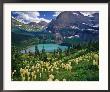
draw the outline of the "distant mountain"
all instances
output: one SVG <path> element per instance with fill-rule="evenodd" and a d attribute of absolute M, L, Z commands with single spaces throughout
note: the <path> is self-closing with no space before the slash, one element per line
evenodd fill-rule
<path fill-rule="evenodd" d="M 34 26 L 32 27 L 37 26 L 39 25 L 35 22 L 31 22 L 27 24 L 30 26 Z"/>
<path fill-rule="evenodd" d="M 48 23 L 44 21 L 40 21 L 38 24 L 38 25 L 43 27 L 47 26 Z"/>
<path fill-rule="evenodd" d="M 67 38 L 76 38 L 76 37 L 83 41 L 84 39 L 84 41 L 89 40 L 98 40 L 99 30 L 98 32 L 99 28 L 99 14 L 97 13 L 92 14 L 92 16 L 85 16 L 78 11 L 63 11 L 65 12 L 61 12 L 56 18 L 57 19 L 53 19 L 48 25 L 46 30 L 47 30 L 52 33 L 57 34 L 55 33 L 60 33 L 62 35 L 64 39 Z"/>
<path fill-rule="evenodd" d="M 53 19 L 49 24 L 47 29 L 49 30 L 56 31 L 57 31 L 63 28 L 78 29 L 88 29 L 93 28 L 93 26 L 97 25 L 99 20 L 98 17 L 99 19 L 98 15 L 99 17 L 98 13 L 93 14 L 93 17 L 85 16 L 79 12 L 77 11 L 72 12 L 74 11 L 64 11 L 66 12 L 61 12 L 56 19 Z"/>
<path fill-rule="evenodd" d="M 39 23 L 33 22 L 31 22 L 27 24 L 25 24 L 13 18 L 11 18 L 12 35 L 13 38 L 17 37 L 19 38 L 24 36 L 24 38 L 27 38 L 27 36 L 33 37 L 37 37 L 41 40 L 50 40 L 47 42 L 51 42 L 52 39 L 54 41 L 52 42 L 61 43 L 71 41 L 73 44 L 74 42 L 74 39 L 78 39 L 75 41 L 84 42 L 82 41 L 87 42 L 91 40 L 94 41 L 98 41 L 99 39 L 99 13 L 94 13 L 90 16 L 84 16 L 81 12 L 77 11 L 63 11 L 65 12 L 61 12 L 55 19 L 52 19 L 52 21 L 48 23 L 44 21 L 40 21 Z M 13 35 L 17 35 L 18 36 L 13 36 Z"/>
<path fill-rule="evenodd" d="M 40 23 L 33 22 L 27 23 L 29 24 L 25 24 L 21 22 L 20 22 L 17 20 L 13 18 L 11 18 L 11 24 L 12 28 L 15 27 L 29 32 L 37 32 L 43 30 L 47 24 L 46 22 L 42 21 L 38 22 Z"/>
<path fill-rule="evenodd" d="M 45 27 L 48 23 L 44 21 L 40 21 L 39 23 L 33 22 L 28 23 L 29 26 L 36 27 L 36 26 L 39 27 L 43 27 L 41 28 Z"/>

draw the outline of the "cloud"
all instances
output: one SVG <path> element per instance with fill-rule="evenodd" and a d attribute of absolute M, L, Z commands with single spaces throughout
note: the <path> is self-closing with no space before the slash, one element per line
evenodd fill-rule
<path fill-rule="evenodd" d="M 80 13 L 84 15 L 84 16 L 88 16 L 92 17 L 92 14 L 97 13 L 99 12 L 97 11 L 81 11 Z"/>
<path fill-rule="evenodd" d="M 26 24 L 30 22 L 36 22 L 37 23 L 41 21 L 44 21 L 48 23 L 50 22 L 50 20 L 42 18 L 40 18 L 40 13 L 35 11 L 19 11 L 17 12 L 13 12 L 13 14 L 17 14 L 16 19 L 21 22 Z"/>
<path fill-rule="evenodd" d="M 44 21 L 48 23 L 52 20 L 50 20 L 42 18 L 38 19 L 41 21 Z"/>
<path fill-rule="evenodd" d="M 38 23 L 41 21 L 46 21 L 44 22 L 50 23 L 48 22 L 52 21 L 44 18 L 37 18 L 32 21 Z"/>
<path fill-rule="evenodd" d="M 55 12 L 54 12 L 53 16 L 55 17 L 59 15 L 61 12 L 62 11 L 57 11 Z"/>
<path fill-rule="evenodd" d="M 31 11 L 33 12 L 30 11 L 28 12 L 26 12 L 24 13 L 31 17 L 35 18 L 41 15 L 40 14 L 40 13 L 35 11 Z"/>

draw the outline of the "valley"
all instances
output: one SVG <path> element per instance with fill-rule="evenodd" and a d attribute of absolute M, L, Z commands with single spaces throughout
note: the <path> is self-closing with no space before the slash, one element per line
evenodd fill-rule
<path fill-rule="evenodd" d="M 11 20 L 11 64 L 12 74 L 11 72 L 12 80 L 13 81 L 98 81 L 99 79 L 99 25 L 98 27 L 99 22 L 98 15 L 100 13 L 93 13 L 92 16 L 84 16 L 81 12 L 75 11 L 65 11 L 60 13 L 57 17 L 53 19 L 48 23 L 44 21 L 41 21 L 37 23 L 35 22 L 24 23 L 17 20 L 16 18 L 12 17 Z"/>

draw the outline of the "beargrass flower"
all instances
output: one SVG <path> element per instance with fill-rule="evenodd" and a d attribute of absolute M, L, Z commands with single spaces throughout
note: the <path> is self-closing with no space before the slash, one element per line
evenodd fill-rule
<path fill-rule="evenodd" d="M 54 79 L 54 75 L 50 74 L 52 75 L 49 75 L 49 78 Z"/>
<path fill-rule="evenodd" d="M 48 81 L 53 81 L 53 79 L 49 78 Z"/>
<path fill-rule="evenodd" d="M 63 81 L 66 81 L 66 79 L 63 79 Z"/>
<path fill-rule="evenodd" d="M 55 81 L 60 81 L 57 79 L 55 79 Z"/>

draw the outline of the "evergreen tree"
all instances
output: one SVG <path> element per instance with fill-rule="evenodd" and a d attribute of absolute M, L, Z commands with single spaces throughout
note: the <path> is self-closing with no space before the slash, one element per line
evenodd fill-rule
<path fill-rule="evenodd" d="M 62 50 L 63 49 L 59 48 L 57 50 L 57 55 L 58 59 L 61 59 L 62 57 Z"/>
<path fill-rule="evenodd" d="M 40 54 L 38 48 L 36 44 L 35 46 L 35 55 L 39 55 Z"/>
<path fill-rule="evenodd" d="M 43 45 L 42 54 L 42 59 L 45 63 L 47 60 L 47 55 L 45 51 L 44 47 Z"/>

